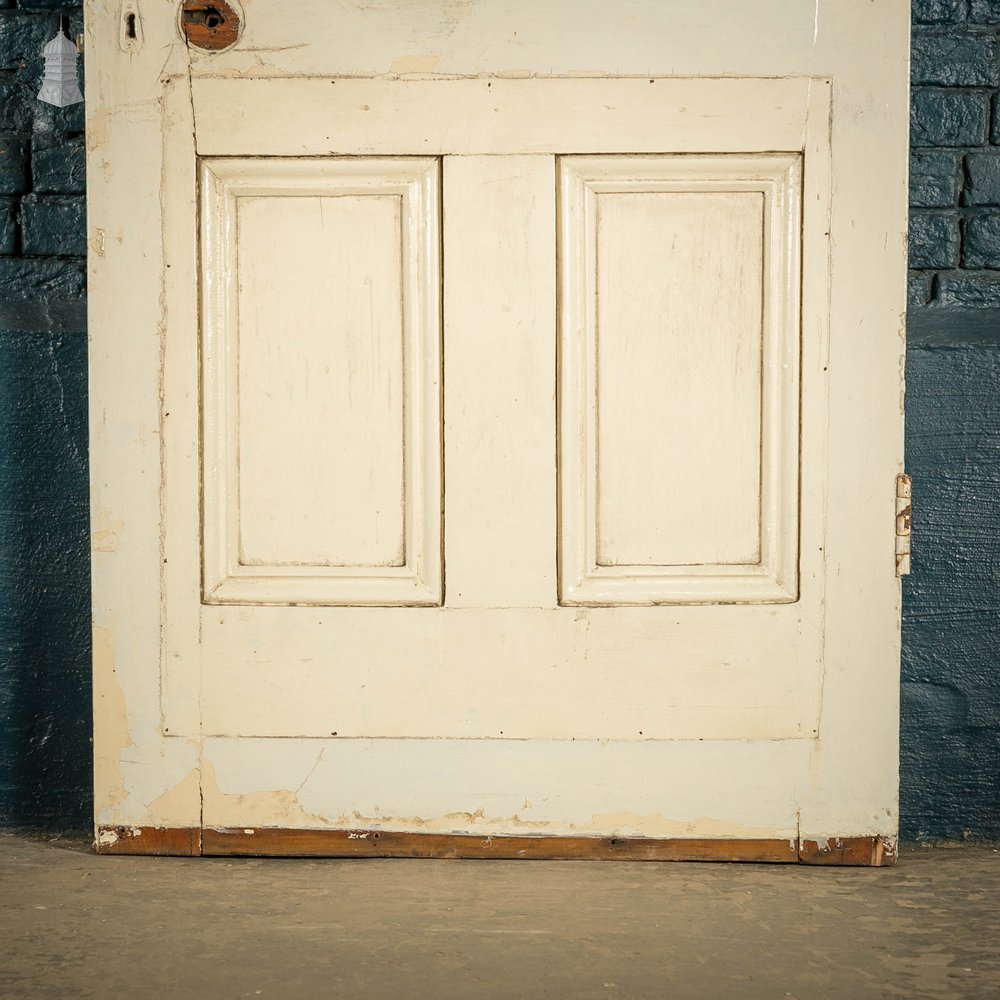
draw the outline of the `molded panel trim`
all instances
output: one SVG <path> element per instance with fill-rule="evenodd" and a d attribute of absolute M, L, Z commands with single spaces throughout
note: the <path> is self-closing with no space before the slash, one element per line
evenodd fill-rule
<path fill-rule="evenodd" d="M 440 162 L 432 158 L 332 158 L 321 160 L 278 158 L 201 160 L 203 601 L 212 604 L 439 605 L 442 597 L 441 514 Z M 354 206 L 385 207 L 386 199 L 397 199 L 398 264 L 364 280 L 396 288 L 396 302 L 358 300 L 352 312 L 328 287 L 315 288 L 316 301 L 303 309 L 314 319 L 317 307 L 350 312 L 339 320 L 347 354 L 365 354 L 353 366 L 372 371 L 351 374 L 350 358 L 328 359 L 347 372 L 325 378 L 349 399 L 301 402 L 311 379 L 325 377 L 296 361 L 294 346 L 268 344 L 275 338 L 295 337 L 295 329 L 256 330 L 257 320 L 241 314 L 241 286 L 268 271 L 263 246 L 255 245 L 254 260 L 241 261 L 241 203 L 258 213 L 262 205 L 316 205 L 314 221 L 319 225 L 325 200 L 350 198 Z M 324 449 L 340 449 L 350 458 L 339 462 L 363 481 L 338 495 L 332 470 L 314 477 L 323 489 L 306 482 L 288 484 L 276 493 L 286 509 L 260 511 L 275 490 L 264 458 L 281 454 L 281 442 L 254 414 L 256 399 L 280 394 L 286 397 L 268 404 L 350 425 L 299 428 L 313 437 L 315 462 L 322 464 Z M 324 550 L 305 560 L 301 554 L 318 532 L 295 528 L 295 519 L 331 517 L 338 502 L 348 522 L 337 531 L 343 546 L 354 531 L 373 530 L 371 508 L 397 503 L 402 484 L 401 525 L 388 516 L 389 546 L 349 544 L 356 553 L 390 551 L 390 556 L 333 558 Z M 395 441 L 365 449 L 353 433 L 358 406 Z M 296 558 L 258 558 L 244 551 L 249 529 L 268 554 L 284 545 Z M 397 324 L 398 347 L 392 348 L 392 331 L 379 333 L 386 349 L 380 353 L 374 336 L 379 314 L 383 324 Z M 294 289 L 273 289 L 281 310 L 295 316 Z M 394 407 L 375 399 L 363 404 L 354 400 L 354 389 L 360 394 L 396 395 Z M 284 385 L 259 385 L 277 367 L 287 367 Z M 310 335 L 318 348 L 335 333 L 333 322 Z M 345 288 L 342 299 L 364 298 L 364 289 Z M 366 497 L 364 480 L 375 484 L 377 496 Z M 253 478 L 242 466 L 256 454 Z M 252 519 L 242 507 L 252 500 L 257 504 Z M 249 404 L 240 406 L 241 392 L 253 390 Z M 343 247 L 337 256 L 347 263 L 352 257 Z M 379 467 L 396 459 L 396 471 Z M 244 442 L 247 419 L 254 433 Z M 374 329 L 363 336 L 362 319 Z M 394 431 L 392 413 L 398 412 L 398 431 Z"/>

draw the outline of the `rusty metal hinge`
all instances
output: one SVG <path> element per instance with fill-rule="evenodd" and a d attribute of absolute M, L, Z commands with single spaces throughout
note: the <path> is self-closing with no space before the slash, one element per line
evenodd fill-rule
<path fill-rule="evenodd" d="M 896 507 L 895 532 L 896 576 L 901 577 L 909 574 L 911 566 L 912 499 L 912 485 L 911 476 L 904 474 L 899 474 L 896 479 Z"/>

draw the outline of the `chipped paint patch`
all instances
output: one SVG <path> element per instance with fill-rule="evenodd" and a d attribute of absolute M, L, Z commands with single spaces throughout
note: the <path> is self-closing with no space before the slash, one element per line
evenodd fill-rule
<path fill-rule="evenodd" d="M 124 530 L 124 522 L 111 516 L 107 511 L 98 510 L 92 520 L 91 535 L 91 543 L 93 552 L 105 552 L 109 553 L 117 551 L 120 533 Z"/>
<path fill-rule="evenodd" d="M 698 817 L 690 820 L 678 821 L 658 815 L 647 815 L 624 812 L 608 814 L 595 814 L 585 830 L 613 830 L 615 836 L 628 836 L 666 838 L 766 839 L 787 837 L 791 843 L 796 841 L 796 831 L 792 829 L 783 830 L 745 825 L 708 817 Z"/>
<path fill-rule="evenodd" d="M 186 826 L 196 822 L 192 817 L 198 817 L 198 805 L 200 798 L 200 769 L 196 767 L 188 772 L 184 778 L 149 804 L 146 811 L 148 825 L 161 827 Z"/>
<path fill-rule="evenodd" d="M 133 826 L 119 826 L 115 827 L 103 827 L 98 829 L 95 845 L 99 848 L 110 848 L 123 840 L 134 840 L 142 837 L 143 833 L 141 828 Z"/>
<path fill-rule="evenodd" d="M 116 828 L 103 828 L 98 831 L 97 838 L 97 843 L 98 847 L 112 847 L 118 842 L 119 838 Z"/>
<path fill-rule="evenodd" d="M 204 822 L 206 826 L 234 827 L 245 828 L 248 820 L 260 827 L 305 828 L 321 829 L 334 825 L 320 815 L 307 812 L 301 805 L 295 791 L 283 790 L 260 790 L 243 793 L 225 793 L 217 785 L 214 766 L 206 757 L 202 765 L 202 797 Z"/>
<path fill-rule="evenodd" d="M 461 834 L 478 833 L 488 828 L 490 834 L 499 836 L 529 833 L 560 836 L 587 835 L 653 838 L 769 839 L 777 836 L 788 837 L 790 845 L 798 843 L 793 832 L 747 826 L 709 818 L 700 818 L 688 821 L 673 820 L 662 816 L 630 813 L 596 814 L 587 823 L 565 823 L 525 820 L 516 814 L 510 817 L 491 816 L 481 809 L 473 812 L 454 812 L 431 818 L 412 816 L 367 816 L 356 811 L 340 816 L 327 826 L 355 831 L 387 831 Z M 348 839 L 362 839 L 368 832 L 351 832 Z"/>

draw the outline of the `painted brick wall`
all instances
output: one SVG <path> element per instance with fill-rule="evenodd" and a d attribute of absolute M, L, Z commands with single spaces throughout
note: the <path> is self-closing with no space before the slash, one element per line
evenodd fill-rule
<path fill-rule="evenodd" d="M 58 109 L 34 100 L 41 80 L 41 48 L 56 33 L 60 13 L 69 16 L 71 38 L 83 28 L 80 7 L 46 0 L 0 0 L 0 826 L 53 832 L 86 830 L 91 810 L 91 744 L 85 302 L 84 106 Z"/>
<path fill-rule="evenodd" d="M 901 805 L 903 834 L 910 838 L 1000 838 L 1000 404 L 1000 0 L 913 0 L 913 68 L 907 464 L 916 481 L 914 572 L 904 586 L 904 626 Z M 37 103 L 41 47 L 55 32 L 58 12 L 70 15 L 72 37 L 80 30 L 80 8 L 44 0 L 0 0 L 0 827 L 82 831 L 88 826 L 90 806 L 89 578 L 87 529 L 84 169 L 82 107 L 59 110 Z"/>
<path fill-rule="evenodd" d="M 913 0 L 908 346 L 906 418 L 906 466 L 914 478 L 915 530 L 913 574 L 904 584 L 901 745 L 902 832 L 910 838 L 1000 838 L 1000 264 L 1000 0 Z"/>
<path fill-rule="evenodd" d="M 84 119 L 83 104 L 61 109 L 35 101 L 42 67 L 41 48 L 57 31 L 60 13 L 68 15 L 71 38 L 82 30 L 81 8 L 48 0 L 19 0 L 18 6 L 0 10 L 0 300 L 80 299 L 85 291 L 85 222 Z"/>
<path fill-rule="evenodd" d="M 963 307 L 1000 307 L 1000 60 L 997 55 L 1000 0 L 913 0 L 911 136 L 910 301 L 915 306 L 934 304 Z"/>

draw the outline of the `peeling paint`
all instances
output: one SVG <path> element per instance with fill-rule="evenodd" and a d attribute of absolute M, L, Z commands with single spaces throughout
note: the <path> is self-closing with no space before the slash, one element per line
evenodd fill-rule
<path fill-rule="evenodd" d="M 132 826 L 118 826 L 114 827 L 102 827 L 97 830 L 96 845 L 98 849 L 112 847 L 121 840 L 133 840 L 142 837 L 143 831 L 140 827 Z"/>
<path fill-rule="evenodd" d="M 320 829 L 336 825 L 316 814 L 306 812 L 302 807 L 295 792 L 286 790 L 260 791 L 233 794 L 224 792 L 218 787 L 212 762 L 206 758 L 202 763 L 202 795 L 205 826 L 228 826 L 244 828 L 249 819 L 256 825 L 287 828 Z M 357 826 L 349 823 L 344 825 Z"/>
<path fill-rule="evenodd" d="M 196 767 L 190 770 L 180 782 L 149 803 L 147 813 L 149 825 L 166 827 L 186 825 L 190 823 L 191 803 L 198 800 L 200 793 L 200 769 Z"/>
<path fill-rule="evenodd" d="M 472 833 L 488 828 L 492 835 L 508 835 L 528 832 L 550 835 L 588 835 L 663 838 L 767 839 L 774 836 L 774 830 L 737 824 L 704 817 L 691 820 L 674 820 L 655 814 L 619 813 L 595 814 L 586 823 L 554 823 L 550 821 L 525 820 L 516 814 L 510 817 L 491 816 L 482 809 L 472 812 L 454 812 L 431 818 L 412 816 L 366 816 L 357 811 L 342 815 L 328 825 L 341 829 L 352 829 L 348 839 L 363 839 L 369 830 L 447 833 L 455 834 Z M 792 834 L 788 839 L 791 845 L 798 843 Z M 788 831 L 782 831 L 782 836 L 788 835 Z"/>
<path fill-rule="evenodd" d="M 115 532 L 105 530 L 92 533 L 91 540 L 92 551 L 110 553 L 117 551 L 118 542 L 118 538 Z"/>
<path fill-rule="evenodd" d="M 110 553 L 117 551 L 120 533 L 124 528 L 124 524 L 121 520 L 113 519 L 107 511 L 99 510 L 93 515 L 91 533 L 91 545 L 93 551 Z"/>

